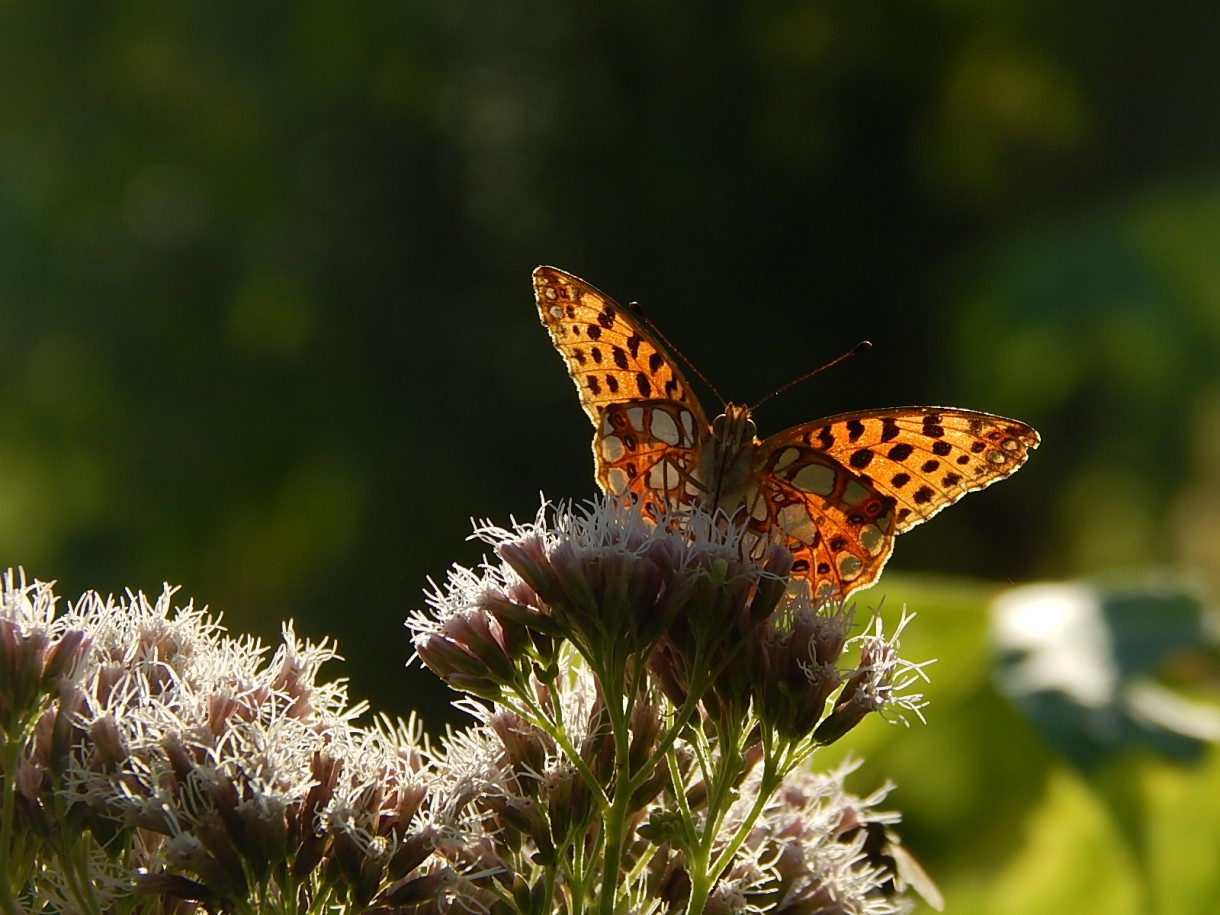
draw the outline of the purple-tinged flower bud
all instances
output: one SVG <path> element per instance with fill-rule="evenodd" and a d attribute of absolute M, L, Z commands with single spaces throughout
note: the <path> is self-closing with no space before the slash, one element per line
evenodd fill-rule
<path fill-rule="evenodd" d="M 414 871 L 429 858 L 432 853 L 432 837 L 423 831 L 407 835 L 399 845 L 387 864 L 387 872 L 391 880 L 397 881 Z"/>
<path fill-rule="evenodd" d="M 861 653 L 860 666 L 846 681 L 832 711 L 814 732 L 815 739 L 824 746 L 839 739 L 853 728 L 868 714 L 885 708 L 898 656 L 890 646 L 880 641 L 871 641 L 864 644 Z"/>
<path fill-rule="evenodd" d="M 773 615 L 787 592 L 793 560 L 792 553 L 780 545 L 774 544 L 768 548 L 761 561 L 763 575 L 759 576 L 754 593 L 749 603 L 749 619 L 754 623 L 760 623 Z"/>
<path fill-rule="evenodd" d="M 683 706 L 689 694 L 690 680 L 689 674 L 682 662 L 682 657 L 668 640 L 663 640 L 652 653 L 648 662 L 650 675 L 670 703 L 679 708 Z"/>
<path fill-rule="evenodd" d="M 29 720 L 38 710 L 44 698 L 43 692 L 42 673 L 51 636 L 38 628 L 27 632 L 13 620 L 0 618 L 0 729 L 11 739 L 18 739 Z"/>
<path fill-rule="evenodd" d="M 286 712 L 288 716 L 302 720 L 311 720 L 316 713 L 314 702 L 317 693 L 312 666 L 300 653 L 288 646 L 277 655 L 280 665 L 270 685 L 270 689 L 291 698 L 292 702 Z M 294 645 L 292 629 L 288 627 L 285 632 L 289 646 Z"/>
<path fill-rule="evenodd" d="M 801 601 L 782 618 L 769 619 L 751 642 L 752 666 L 759 672 L 755 699 L 758 716 L 780 734 L 791 739 L 800 739 L 812 732 L 824 715 L 826 701 L 840 683 L 837 665 L 850 623 L 850 615 L 836 606 L 823 606 L 816 609 Z"/>
<path fill-rule="evenodd" d="M 348 830 L 339 829 L 334 831 L 334 842 L 329 858 L 342 876 L 340 880 L 331 879 L 334 884 L 346 884 L 351 901 L 362 907 L 368 904 L 376 893 L 384 866 L 384 862 L 371 853 L 370 846 Z"/>
<path fill-rule="evenodd" d="M 295 852 L 291 857 L 291 868 L 290 872 L 294 880 L 299 882 L 308 878 L 326 858 L 333 843 L 333 835 L 329 833 L 310 833 L 297 840 Z"/>
<path fill-rule="evenodd" d="M 631 740 L 629 750 L 629 770 L 636 773 L 653 751 L 663 724 L 662 712 L 658 704 L 641 698 L 634 704 L 630 724 Z"/>
<path fill-rule="evenodd" d="M 240 823 L 240 848 L 245 859 L 257 881 L 262 882 L 281 865 L 287 856 L 287 805 L 283 798 L 271 795 L 264 795 L 255 799 L 244 802 L 237 807 L 236 813 Z"/>
<path fill-rule="evenodd" d="M 126 668 L 121 662 L 104 662 L 99 665 L 95 679 L 94 698 L 100 707 L 111 707 L 114 688 L 120 684 L 129 674 Z"/>
<path fill-rule="evenodd" d="M 542 635 L 552 640 L 564 637 L 564 628 L 552 616 L 548 607 L 527 584 L 515 584 L 504 590 L 493 588 L 486 588 L 476 602 L 476 607 L 499 621 L 506 631 L 521 630 Z"/>
<path fill-rule="evenodd" d="M 51 647 L 47 655 L 43 671 L 43 680 L 52 685 L 62 677 L 70 677 L 78 668 L 83 659 L 88 655 L 92 642 L 84 631 L 79 629 L 70 629 L 62 633 Z"/>
<path fill-rule="evenodd" d="M 138 895 L 156 895 L 167 896 L 177 899 L 206 904 L 212 902 L 217 895 L 205 885 L 196 881 L 180 876 L 170 874 L 141 872 L 135 875 L 132 885 L 132 891 Z"/>
<path fill-rule="evenodd" d="M 490 692 L 497 695 L 501 688 L 514 682 L 519 677 L 513 661 L 507 654 L 502 640 L 503 629 L 493 618 L 477 608 L 449 616 L 435 632 L 418 634 L 415 641 L 416 654 L 426 666 L 451 685 L 475 683 L 480 694 Z"/>
<path fill-rule="evenodd" d="M 327 751 L 319 750 L 314 753 L 310 766 L 313 783 L 295 809 L 286 811 L 287 835 L 286 844 L 290 848 L 291 874 L 296 881 L 304 880 L 323 862 L 332 845 L 333 835 L 322 828 L 321 815 L 331 801 L 343 767 L 343 760 Z"/>
<path fill-rule="evenodd" d="M 496 549 L 496 554 L 547 604 L 552 603 L 558 595 L 560 589 L 547 553 L 546 545 L 541 536 L 534 536 L 499 544 Z"/>
<path fill-rule="evenodd" d="M 405 878 L 392 885 L 380 894 L 376 901 L 381 904 L 405 908 L 413 906 L 419 906 L 439 898 L 453 881 L 454 877 L 452 870 L 443 867 L 427 874 Z"/>
<path fill-rule="evenodd" d="M 489 717 L 487 722 L 504 746 L 505 761 L 514 773 L 528 775 L 542 771 L 548 757 L 554 754 L 556 750 L 554 739 L 513 712 L 497 711 Z M 520 781 L 533 782 L 529 777 Z"/>
<path fill-rule="evenodd" d="M 94 719 L 89 728 L 89 736 L 95 755 L 96 762 L 101 772 L 116 772 L 129 760 L 129 752 L 123 741 L 117 723 L 111 715 L 105 715 Z"/>
<path fill-rule="evenodd" d="M 196 819 L 189 833 L 197 838 L 207 853 L 206 857 L 198 859 L 192 868 L 210 888 L 223 898 L 240 901 L 248 898 L 249 888 L 240 853 L 232 843 L 229 835 L 218 815 L 213 812 L 206 812 Z"/>
<path fill-rule="evenodd" d="M 188 748 L 175 736 L 166 736 L 162 742 L 162 749 L 170 764 L 178 784 L 177 791 L 181 791 L 188 783 L 196 764 Z"/>

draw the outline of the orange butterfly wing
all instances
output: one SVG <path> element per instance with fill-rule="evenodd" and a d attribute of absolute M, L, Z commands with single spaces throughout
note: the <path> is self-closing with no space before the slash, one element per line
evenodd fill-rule
<path fill-rule="evenodd" d="M 799 428 L 770 437 L 762 443 L 757 463 L 757 489 L 745 501 L 749 514 L 748 528 L 758 538 L 754 550 L 757 556 L 770 541 L 779 540 L 793 555 L 793 574 L 808 580 L 815 597 L 841 597 L 876 580 L 892 549 L 895 532 L 895 502 L 837 461 L 803 441 Z"/>
<path fill-rule="evenodd" d="M 751 527 L 778 535 L 794 556 L 794 571 L 808 575 L 819 596 L 841 595 L 875 583 L 892 551 L 894 538 L 966 495 L 1015 472 L 1039 443 L 1038 433 L 1024 423 L 986 413 L 939 407 L 907 407 L 846 413 L 794 427 L 764 440 L 758 464 L 760 495 L 751 517 Z"/>
<path fill-rule="evenodd" d="M 985 413 L 940 407 L 909 407 L 846 413 L 793 427 L 759 443 L 756 439 L 730 448 L 728 458 L 751 450 L 752 460 L 745 480 L 697 479 L 706 450 L 722 446 L 680 370 L 631 314 L 583 280 L 545 265 L 534 270 L 534 285 L 541 318 L 567 365 L 584 409 L 596 426 L 593 445 L 598 483 L 607 494 L 634 497 L 644 513 L 657 518 L 660 507 L 705 504 L 723 495 L 732 502 L 720 507 L 745 512 L 751 554 L 759 558 L 771 542 L 780 542 L 794 554 L 793 574 L 808 580 L 818 597 L 840 597 L 875 582 L 892 551 L 894 538 L 964 496 L 1013 473 L 1039 444 L 1038 433 L 1024 423 Z M 729 408 L 730 413 L 748 422 L 747 409 Z M 712 467 L 730 465 L 717 452 Z"/>
<path fill-rule="evenodd" d="M 1016 471 L 1041 441 L 1037 431 L 1022 422 L 987 413 L 942 407 L 906 407 L 846 413 L 802 425 L 780 434 L 777 439 L 797 438 L 834 459 L 897 503 L 895 533 L 901 533 L 928 519 L 966 494 L 986 487 Z"/>
<path fill-rule="evenodd" d="M 630 313 L 585 281 L 552 267 L 540 266 L 532 274 L 541 319 L 566 363 L 584 409 L 596 427 L 593 444 L 597 480 L 604 491 L 615 496 L 633 495 L 646 513 L 655 518 L 662 502 L 680 506 L 699 499 L 692 477 L 708 428 L 707 418 L 684 377 L 655 340 Z"/>

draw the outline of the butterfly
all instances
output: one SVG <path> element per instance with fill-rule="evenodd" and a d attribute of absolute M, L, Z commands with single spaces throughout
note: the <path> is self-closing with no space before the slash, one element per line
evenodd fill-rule
<path fill-rule="evenodd" d="M 711 423 L 675 361 L 632 313 L 582 279 L 553 267 L 540 266 L 532 273 L 540 318 L 566 363 L 583 408 L 595 427 L 593 449 L 597 482 L 608 496 L 635 501 L 640 511 L 654 520 L 667 510 L 699 506 L 710 511 L 720 509 L 743 524 L 749 555 L 759 559 L 771 543 L 780 543 L 793 554 L 792 576 L 806 580 L 816 598 L 838 599 L 875 582 L 892 551 L 895 538 L 964 496 L 1012 474 L 1039 443 L 1038 433 L 1025 423 L 991 414 L 944 407 L 905 407 L 844 413 L 798 425 L 759 441 L 750 407 L 728 403 Z"/>

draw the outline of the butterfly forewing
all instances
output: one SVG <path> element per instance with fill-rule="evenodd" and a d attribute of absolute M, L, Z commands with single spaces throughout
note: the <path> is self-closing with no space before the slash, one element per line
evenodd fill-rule
<path fill-rule="evenodd" d="M 539 266 L 533 274 L 536 297 L 541 318 L 561 354 L 577 387 L 582 406 L 596 426 L 600 425 L 602 409 L 607 405 L 645 400 L 667 400 L 682 405 L 695 416 L 700 433 L 707 428 L 707 421 L 699 404 L 679 370 L 652 337 L 632 316 L 610 298 L 579 278 L 551 267 Z"/>
<path fill-rule="evenodd" d="M 540 266 L 534 272 L 534 286 L 541 319 L 564 358 L 584 409 L 596 426 L 593 445 L 597 482 L 608 495 L 632 498 L 643 513 L 655 519 L 666 506 L 688 505 L 696 498 L 692 475 L 708 429 L 707 419 L 681 373 L 657 343 L 630 313 L 586 282 L 555 268 Z"/>
<path fill-rule="evenodd" d="M 901 533 L 929 518 L 967 493 L 986 487 L 1016 471 L 1040 441 L 1037 432 L 1024 423 L 987 413 L 940 407 L 907 407 L 842 414 L 799 426 L 779 435 L 776 439 L 797 439 L 833 458 L 896 502 L 896 533 Z"/>

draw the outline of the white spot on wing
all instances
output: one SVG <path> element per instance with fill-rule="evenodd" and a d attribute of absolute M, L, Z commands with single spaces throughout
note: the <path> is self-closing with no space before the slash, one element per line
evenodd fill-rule
<path fill-rule="evenodd" d="M 653 436 L 657 439 L 672 446 L 680 444 L 680 439 L 678 427 L 669 413 L 659 409 L 653 409 L 651 416 L 650 429 Z"/>
<path fill-rule="evenodd" d="M 806 509 L 802 505 L 794 503 L 784 506 L 777 514 L 777 523 L 785 534 L 805 544 L 811 544 L 815 538 L 816 530 Z"/>
<path fill-rule="evenodd" d="M 877 556 L 884 550 L 885 538 L 880 528 L 873 524 L 866 524 L 861 529 L 859 534 L 860 542 L 871 556 Z"/>
<path fill-rule="evenodd" d="M 614 463 L 621 459 L 625 454 L 625 448 L 621 439 L 616 435 L 604 435 L 601 439 L 601 453 L 604 460 L 608 463 Z"/>
<path fill-rule="evenodd" d="M 844 493 L 844 498 L 845 502 L 851 505 L 855 505 L 868 499 L 870 494 L 868 490 L 863 485 L 853 479 L 848 484 Z"/>
<path fill-rule="evenodd" d="M 606 482 L 610 495 L 621 495 L 627 492 L 628 488 L 628 478 L 625 472 L 619 468 L 610 468 L 606 474 Z"/>
<path fill-rule="evenodd" d="M 678 467 L 668 460 L 664 459 L 653 464 L 648 471 L 648 485 L 650 489 L 667 492 L 677 487 L 681 477 Z"/>
<path fill-rule="evenodd" d="M 791 482 L 801 490 L 824 496 L 829 495 L 833 490 L 835 479 L 834 471 L 828 466 L 818 463 L 813 463 L 800 468 L 791 478 Z"/>
<path fill-rule="evenodd" d="M 777 454 L 773 467 L 773 472 L 777 473 L 785 469 L 793 463 L 800 455 L 799 449 L 790 447 L 782 450 Z"/>
<path fill-rule="evenodd" d="M 859 576 L 863 567 L 862 561 L 858 557 L 845 553 L 840 556 L 836 560 L 840 576 L 844 581 L 849 581 Z"/>
<path fill-rule="evenodd" d="M 636 406 L 627 408 L 624 412 L 627 420 L 633 430 L 640 431 L 644 428 L 643 421 L 644 408 Z"/>

